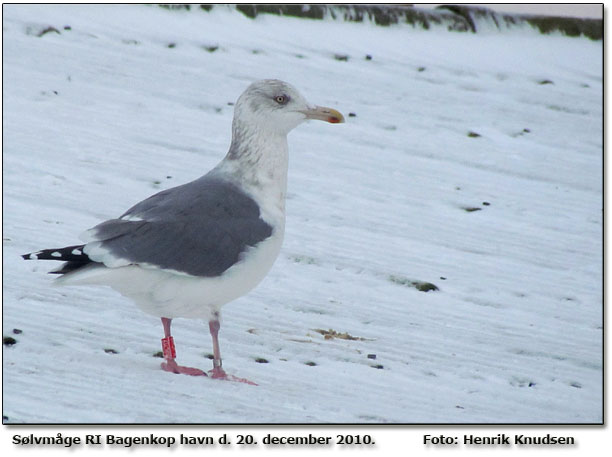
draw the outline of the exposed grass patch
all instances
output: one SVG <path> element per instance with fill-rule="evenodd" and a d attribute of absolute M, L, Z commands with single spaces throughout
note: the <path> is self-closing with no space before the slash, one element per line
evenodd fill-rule
<path fill-rule="evenodd" d="M 4 337 L 3 338 L 3 345 L 6 346 L 11 346 L 17 343 L 17 340 L 12 337 L 8 336 Z"/>
<path fill-rule="evenodd" d="M 328 340 L 333 339 L 340 339 L 356 341 L 374 341 L 371 339 L 360 337 L 356 337 L 351 335 L 347 332 L 338 332 L 332 329 L 325 330 L 323 329 L 312 329 L 324 336 L 324 339 Z"/>
<path fill-rule="evenodd" d="M 290 259 L 294 261 L 295 263 L 299 263 L 309 265 L 317 265 L 318 263 L 316 259 L 312 257 L 304 255 L 293 255 L 295 256 L 290 256 Z"/>
<path fill-rule="evenodd" d="M 408 287 L 412 287 L 423 292 L 436 291 L 440 289 L 432 283 L 428 282 L 413 280 L 407 278 L 402 276 L 396 275 L 389 275 L 388 280 L 396 284 Z"/>

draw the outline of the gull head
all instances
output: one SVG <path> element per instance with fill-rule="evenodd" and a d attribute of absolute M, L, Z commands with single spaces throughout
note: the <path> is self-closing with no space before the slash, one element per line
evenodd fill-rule
<path fill-rule="evenodd" d="M 254 127 L 268 133 L 274 133 L 282 135 L 286 135 L 293 129 L 306 120 L 311 119 L 320 120 L 332 123 L 340 123 L 345 121 L 343 115 L 335 109 L 310 104 L 292 85 L 282 81 L 273 79 L 266 79 L 251 84 L 238 99 L 234 109 L 234 127 Z"/>

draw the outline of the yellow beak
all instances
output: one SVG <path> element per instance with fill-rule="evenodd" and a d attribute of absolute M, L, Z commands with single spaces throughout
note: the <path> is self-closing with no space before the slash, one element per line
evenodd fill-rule
<path fill-rule="evenodd" d="M 345 122 L 344 117 L 340 112 L 332 108 L 326 107 L 316 106 L 306 110 L 300 111 L 305 114 L 307 119 L 312 119 L 325 121 L 331 123 L 341 123 Z"/>

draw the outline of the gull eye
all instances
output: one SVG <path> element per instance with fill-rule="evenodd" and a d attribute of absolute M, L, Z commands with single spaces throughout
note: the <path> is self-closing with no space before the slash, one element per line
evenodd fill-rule
<path fill-rule="evenodd" d="M 287 103 L 289 99 L 288 96 L 284 95 L 278 95 L 274 98 L 277 103 L 283 105 Z"/>

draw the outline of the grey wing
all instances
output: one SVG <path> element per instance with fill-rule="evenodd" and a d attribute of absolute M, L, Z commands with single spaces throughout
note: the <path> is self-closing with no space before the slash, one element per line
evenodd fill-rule
<path fill-rule="evenodd" d="M 259 208 L 254 200 L 234 185 L 220 180 L 206 180 L 202 178 L 191 183 L 161 192 L 134 206 L 118 219 L 111 219 L 87 231 L 90 241 L 83 249 L 92 260 L 104 263 L 107 267 L 117 267 L 132 264 L 140 264 L 178 271 L 197 276 L 211 277 L 220 275 L 238 261 L 245 251 L 271 236 L 273 228 L 261 218 Z"/>

